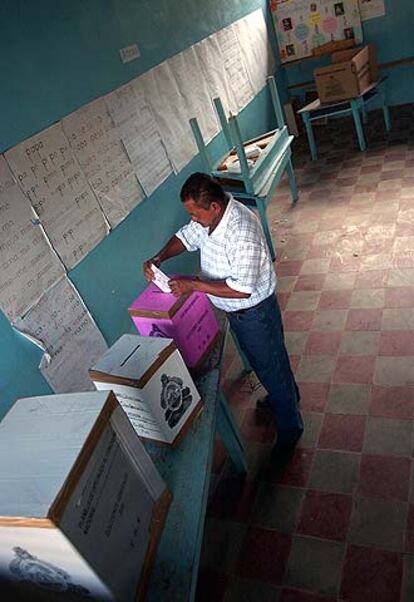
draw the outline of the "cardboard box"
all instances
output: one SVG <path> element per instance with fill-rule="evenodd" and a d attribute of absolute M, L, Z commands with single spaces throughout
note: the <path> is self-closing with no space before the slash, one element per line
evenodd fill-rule
<path fill-rule="evenodd" d="M 0 423 L 0 562 L 1 590 L 5 600 L 93 600 L 127 602 L 144 597 L 146 580 L 170 500 L 170 494 L 114 395 L 109 392 L 89 392 L 85 393 L 26 398 L 16 402 Z"/>
<path fill-rule="evenodd" d="M 372 45 L 359 48 L 339 51 L 332 54 L 332 64 L 328 66 L 319 68 L 314 70 L 314 76 L 319 96 L 321 103 L 325 103 L 338 102 L 359 96 L 371 83 L 377 81 L 378 73 L 374 49 Z"/>
<path fill-rule="evenodd" d="M 128 310 L 139 333 L 144 336 L 173 338 L 188 367 L 197 369 L 202 363 L 217 341 L 219 333 L 219 328 L 212 308 L 207 296 L 203 293 L 196 292 L 177 298 L 171 293 L 163 293 L 155 284 L 151 283 L 135 301 Z"/>
<path fill-rule="evenodd" d="M 113 390 L 127 414 L 137 434 L 142 437 L 175 446 L 186 433 L 194 418 L 201 410 L 200 396 L 181 356 L 172 339 L 134 335 L 123 335 L 98 361 L 89 371 L 90 376 L 98 390 Z"/>

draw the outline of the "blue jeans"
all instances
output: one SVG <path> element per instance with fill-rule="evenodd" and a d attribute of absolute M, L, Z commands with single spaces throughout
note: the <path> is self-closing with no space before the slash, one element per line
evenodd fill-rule
<path fill-rule="evenodd" d="M 254 307 L 245 310 L 227 313 L 231 328 L 238 340 L 240 346 L 261 383 L 268 392 L 268 396 L 276 421 L 279 442 L 297 437 L 303 430 L 303 421 L 297 404 L 299 400 L 299 391 L 291 368 L 287 351 L 285 345 L 283 327 L 280 309 L 275 295 L 272 295 Z"/>

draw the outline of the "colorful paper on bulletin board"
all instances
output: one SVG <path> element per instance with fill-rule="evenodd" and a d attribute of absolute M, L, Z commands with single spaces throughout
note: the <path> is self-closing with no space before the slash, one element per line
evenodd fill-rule
<path fill-rule="evenodd" d="M 355 39 L 356 44 L 361 43 L 363 38 L 358 0 L 270 0 L 270 5 L 277 36 L 281 61 L 283 63 L 299 60 L 312 55 L 312 49 L 332 41 L 347 39 Z"/>

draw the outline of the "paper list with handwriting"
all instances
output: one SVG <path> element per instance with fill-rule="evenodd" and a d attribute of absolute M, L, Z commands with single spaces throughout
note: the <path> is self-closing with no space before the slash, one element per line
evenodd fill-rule
<path fill-rule="evenodd" d="M 71 269 L 108 234 L 107 224 L 98 202 L 86 179 L 63 131 L 61 124 L 57 123 L 14 147 L 5 154 L 6 159 L 22 189 L 28 197 L 52 245 L 62 260 L 67 269 Z"/>
<path fill-rule="evenodd" d="M 172 167 L 165 148 L 160 136 L 157 125 L 149 105 L 146 101 L 143 91 L 140 89 L 138 80 L 133 81 L 107 95 L 105 101 L 139 181 L 147 197 L 165 181 L 172 172 Z"/>
<path fill-rule="evenodd" d="M 116 227 L 144 197 L 136 177 L 134 170 L 123 145 L 118 131 L 113 122 L 103 98 L 99 98 L 66 117 L 62 121 L 64 131 L 69 140 L 73 150 L 111 226 Z"/>
<path fill-rule="evenodd" d="M 44 294 L 38 303 L 27 313 L 25 317 L 17 320 L 15 326 L 17 330 L 35 340 L 44 351 L 39 368 L 41 372 L 55 393 L 62 393 L 95 390 L 89 377 L 88 370 L 107 349 L 107 344 L 89 312 L 79 294 L 69 279 L 65 277 Z"/>
<path fill-rule="evenodd" d="M 27 198 L 18 185 L 3 155 L 0 155 L 0 306 L 11 322 L 26 313 L 29 308 L 39 300 L 43 293 L 64 276 L 64 267 L 56 254 L 51 247 L 40 226 L 36 221 L 36 215 Z"/>
<path fill-rule="evenodd" d="M 234 26 L 232 25 L 218 31 L 216 34 L 222 53 L 224 61 L 224 65 L 237 105 L 239 111 L 245 107 L 254 97 L 254 91 L 244 62 L 239 42 Z"/>

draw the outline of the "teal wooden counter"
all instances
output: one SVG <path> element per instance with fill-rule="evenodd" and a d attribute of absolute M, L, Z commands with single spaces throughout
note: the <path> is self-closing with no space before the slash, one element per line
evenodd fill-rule
<path fill-rule="evenodd" d="M 225 335 L 220 345 L 211 354 L 205 374 L 195 380 L 203 401 L 203 410 L 181 443 L 176 449 L 157 446 L 146 442 L 146 447 L 173 496 L 158 549 L 154 565 L 151 572 L 146 600 L 150 602 L 185 602 L 194 600 L 196 587 L 204 525 L 210 481 L 216 430 L 220 435 L 238 472 L 246 472 L 244 450 L 237 429 L 226 401 L 220 390 L 220 373 Z"/>

